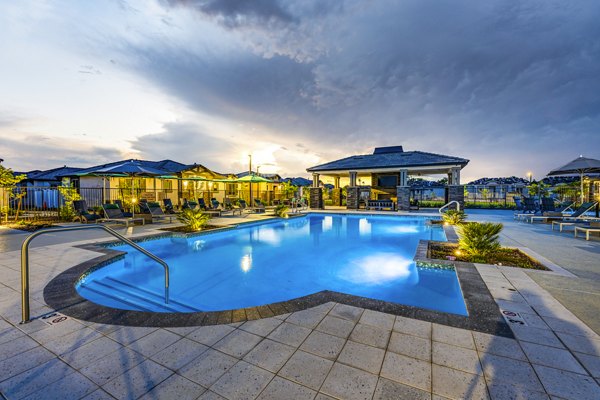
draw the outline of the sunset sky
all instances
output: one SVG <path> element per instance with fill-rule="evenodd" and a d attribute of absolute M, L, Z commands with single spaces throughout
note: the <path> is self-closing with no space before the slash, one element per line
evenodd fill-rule
<path fill-rule="evenodd" d="M 21 171 L 67 166 L 84 167 L 125 158 L 197 162 L 222 173 L 247 170 L 248 153 L 262 172 L 276 172 L 284 176 L 307 176 L 307 167 L 354 154 L 371 153 L 374 147 L 403 144 L 405 150 L 419 150 L 468 158 L 472 161 L 463 171 L 463 181 L 486 176 L 524 176 L 531 170 L 536 178 L 580 155 L 600 159 L 600 4 L 597 0 L 479 1 L 422 0 L 392 1 L 293 0 L 29 1 L 0 0 L 0 154 L 5 166 Z"/>

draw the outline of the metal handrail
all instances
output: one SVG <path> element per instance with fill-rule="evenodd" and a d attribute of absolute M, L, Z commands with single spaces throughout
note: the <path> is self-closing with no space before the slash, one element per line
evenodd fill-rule
<path fill-rule="evenodd" d="M 101 225 L 94 225 L 90 226 L 79 226 L 56 228 L 40 230 L 28 236 L 24 241 L 21 247 L 21 269 L 22 291 L 22 319 L 21 324 L 26 323 L 30 321 L 29 288 L 29 255 L 28 251 L 30 242 L 36 237 L 46 233 L 84 230 L 93 229 L 102 229 L 108 233 L 136 249 L 157 262 L 162 265 L 165 271 L 165 304 L 169 304 L 169 268 L 166 262 L 141 247 L 129 239 L 123 236 L 107 226 Z"/>
<path fill-rule="evenodd" d="M 455 201 L 451 201 L 448 203 L 439 208 L 438 212 L 441 214 L 444 209 L 448 207 L 454 203 L 456 203 L 457 211 L 460 211 L 460 204 L 458 201 L 454 200 Z"/>

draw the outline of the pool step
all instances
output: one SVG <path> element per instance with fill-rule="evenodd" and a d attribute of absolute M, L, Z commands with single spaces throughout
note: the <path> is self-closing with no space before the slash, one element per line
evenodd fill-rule
<path fill-rule="evenodd" d="M 164 304 L 164 295 L 158 295 L 151 292 L 147 292 L 128 284 L 108 277 L 102 279 L 82 284 L 82 288 L 95 294 L 91 298 L 99 303 L 113 306 L 117 308 L 140 311 L 169 312 L 189 312 L 196 310 L 177 301 Z"/>
<path fill-rule="evenodd" d="M 146 299 L 149 297 L 152 301 L 157 302 L 164 306 L 164 293 L 157 293 L 141 287 L 136 286 L 113 277 L 106 277 L 102 280 L 108 281 L 112 284 Z M 177 312 L 199 312 L 201 310 L 188 305 L 176 299 L 174 299 L 171 292 L 168 307 L 177 308 Z"/>

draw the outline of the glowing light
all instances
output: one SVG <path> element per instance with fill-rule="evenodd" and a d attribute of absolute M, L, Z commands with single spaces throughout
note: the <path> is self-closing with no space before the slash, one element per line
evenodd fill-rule
<path fill-rule="evenodd" d="M 390 233 L 397 234 L 401 234 L 418 233 L 418 226 L 405 225 L 403 226 L 395 226 L 387 228 L 386 231 Z"/>
<path fill-rule="evenodd" d="M 363 218 L 359 220 L 359 232 L 361 236 L 371 235 L 371 225 L 367 219 L 365 218 Z"/>
<path fill-rule="evenodd" d="M 377 285 L 401 279 L 407 279 L 412 278 L 418 281 L 418 276 L 414 262 L 394 253 L 379 253 L 356 259 L 351 261 L 351 265 L 343 271 L 340 277 L 351 282 L 361 284 Z"/>
<path fill-rule="evenodd" d="M 333 226 L 333 218 L 330 216 L 326 216 L 325 218 L 324 216 L 322 227 L 323 225 L 323 231 L 325 232 L 331 230 Z"/>
<path fill-rule="evenodd" d="M 459 256 L 463 254 L 462 253 L 460 250 L 456 250 L 455 253 L 455 255 Z"/>
<path fill-rule="evenodd" d="M 197 240 L 192 243 L 192 247 L 193 251 L 198 251 L 202 250 L 206 242 L 203 240 Z"/>
<path fill-rule="evenodd" d="M 243 256 L 241 260 L 241 268 L 243 272 L 248 272 L 252 267 L 252 259 L 251 255 L 247 254 Z"/>

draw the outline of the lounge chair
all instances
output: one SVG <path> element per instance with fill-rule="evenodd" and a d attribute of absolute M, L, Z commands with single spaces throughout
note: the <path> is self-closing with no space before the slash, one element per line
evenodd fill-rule
<path fill-rule="evenodd" d="M 556 208 L 551 198 L 552 204 L 546 203 L 546 205 L 542 204 L 544 210 L 542 215 L 528 215 L 523 218 L 531 223 L 537 220 L 545 222 L 552 220 L 562 219 L 567 211 L 568 210 L 572 210 L 573 203 L 565 204 L 560 206 Z M 541 199 L 544 200 L 545 198 Z"/>
<path fill-rule="evenodd" d="M 264 205 L 260 199 L 256 198 L 254 198 L 255 209 L 257 213 L 264 213 L 266 209 L 265 205 Z"/>
<path fill-rule="evenodd" d="M 240 208 L 243 212 L 250 213 L 257 213 L 257 211 L 255 208 L 249 207 L 245 201 L 246 200 L 240 199 L 239 198 L 238 203 Z"/>
<path fill-rule="evenodd" d="M 189 201 L 186 199 L 184 199 L 184 202 L 182 206 L 182 209 L 191 209 L 193 210 L 199 207 L 197 202 L 193 201 Z"/>
<path fill-rule="evenodd" d="M 524 197 L 523 209 L 521 213 L 516 213 L 513 217 L 518 220 L 525 220 L 525 218 L 532 215 L 537 213 L 539 210 L 538 206 L 536 205 L 535 200 L 533 197 Z"/>
<path fill-rule="evenodd" d="M 165 214 L 160 206 L 158 202 L 143 202 L 145 203 L 140 203 L 140 207 L 143 213 L 151 214 L 152 220 L 167 220 L 170 224 L 176 216 L 172 215 Z"/>
<path fill-rule="evenodd" d="M 574 229 L 574 237 L 577 238 L 578 236 L 578 232 L 580 231 L 586 234 L 586 240 L 589 240 L 590 236 L 590 233 L 600 233 L 600 221 L 597 222 L 593 221 L 595 222 L 590 222 L 590 226 L 576 226 Z"/>
<path fill-rule="evenodd" d="M 224 207 L 219 201 L 213 198 L 211 201 L 212 205 L 212 208 L 207 212 L 219 212 L 219 215 L 233 215 L 237 214 L 242 215 L 242 209 L 238 207 L 233 208 L 235 207 L 228 208 Z"/>
<path fill-rule="evenodd" d="M 596 207 L 597 202 L 588 202 L 582 204 L 578 209 L 574 211 L 571 215 L 563 217 L 556 221 L 552 221 L 552 230 L 554 230 L 555 225 L 559 227 L 559 231 L 562 231 L 564 226 L 573 226 L 584 223 L 585 225 L 591 221 L 595 221 L 599 219 L 591 217 L 586 216 L 587 212 Z"/>
<path fill-rule="evenodd" d="M 79 219 L 81 223 L 95 222 L 101 218 L 101 216 L 95 213 L 92 209 L 88 208 L 85 200 L 76 200 L 72 202 L 77 215 L 76 219 Z"/>
<path fill-rule="evenodd" d="M 132 217 L 133 215 L 133 214 L 129 212 L 125 212 L 122 201 L 123 200 L 117 199 L 112 202 L 117 205 L 125 217 Z"/>
<path fill-rule="evenodd" d="M 128 228 L 130 223 L 134 223 L 137 221 L 141 221 L 143 226 L 145 223 L 145 218 L 138 218 L 126 217 L 120 209 L 117 204 L 103 204 L 102 207 L 106 218 L 102 218 L 97 220 L 97 222 L 111 222 L 124 223 Z"/>
<path fill-rule="evenodd" d="M 166 199 L 163 199 L 163 204 L 165 208 L 165 212 L 168 214 L 175 214 L 176 212 L 172 203 L 172 200 L 168 198 L 164 198 Z"/>
<path fill-rule="evenodd" d="M 198 205 L 201 210 L 206 210 L 210 208 L 205 202 L 204 198 L 198 198 Z"/>

